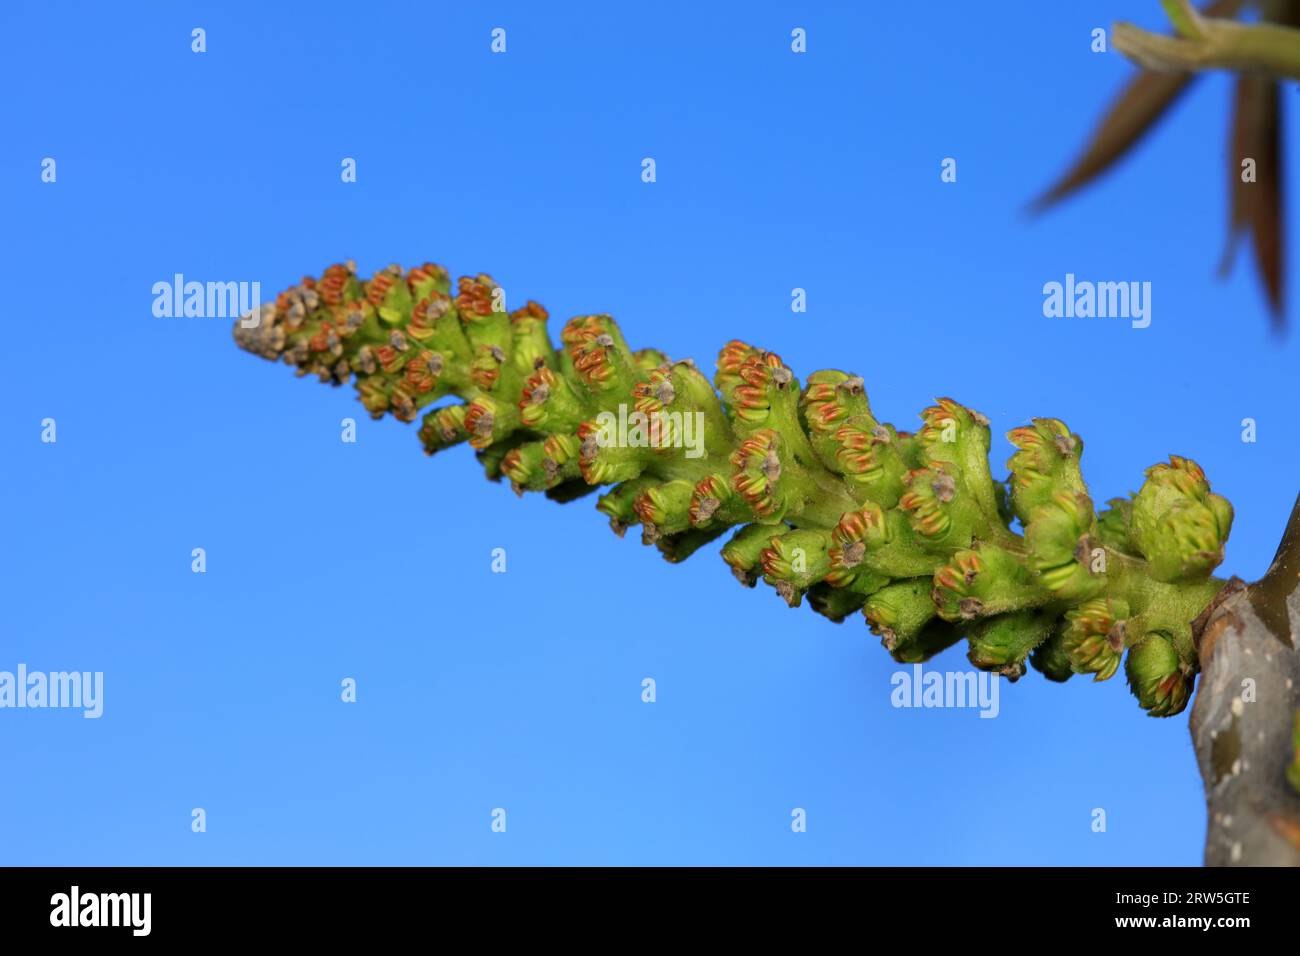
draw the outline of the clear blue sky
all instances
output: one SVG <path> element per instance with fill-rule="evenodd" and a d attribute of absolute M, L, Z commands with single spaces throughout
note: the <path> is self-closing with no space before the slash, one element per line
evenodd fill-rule
<path fill-rule="evenodd" d="M 1023 216 L 1024 204 L 1062 168 L 1130 68 L 1118 55 L 1089 52 L 1089 30 L 1120 18 L 1160 26 L 1156 0 L 1079 4 L 531 4 L 5 3 L 0 197 L 7 325 L 0 391 L 0 491 L 6 504 L 0 667 L 105 672 L 105 715 L 96 722 L 67 711 L 0 711 L 0 863 L 1197 864 L 1205 815 L 1185 719 L 1146 718 L 1122 682 L 1050 684 L 1036 674 L 1002 690 L 1000 717 L 890 707 L 892 662 L 857 617 L 840 626 L 734 583 L 712 548 L 678 567 L 609 532 L 589 500 L 562 507 L 485 482 L 465 448 L 427 460 L 411 427 L 366 419 L 350 390 L 329 390 L 236 350 L 226 319 L 155 319 L 150 287 L 173 276 L 262 282 L 266 295 L 349 256 L 367 273 L 390 262 L 440 261 L 455 273 L 490 272 L 515 295 L 541 300 L 555 317 L 611 311 L 632 343 L 711 363 L 733 335 L 779 352 L 799 374 L 836 365 L 864 374 L 876 410 L 904 428 L 935 395 L 952 395 L 993 418 L 996 474 L 1011 451 L 1001 433 L 1035 415 L 1061 417 L 1086 439 L 1085 472 L 1098 500 L 1137 489 L 1144 468 L 1172 452 L 1194 457 L 1238 510 L 1224 571 L 1249 578 L 1265 571 L 1296 490 L 1300 421 L 1292 412 L 1297 341 L 1271 338 L 1253 276 L 1214 279 L 1225 216 L 1226 78 L 1205 78 L 1157 136 L 1103 185 L 1040 221 Z M 1153 324 L 1043 318 L 1041 286 L 1066 275 L 1153 283 Z M 358 443 L 339 442 L 342 417 L 359 418 Z M 489 53 L 491 28 L 507 29 L 507 54 Z M 958 183 L 940 183 L 942 158 L 958 159 Z M 358 703 L 339 701 L 342 678 L 358 680 Z M 342 158 L 357 159 L 358 183 L 340 183 Z M 490 573 L 495 547 L 508 549 L 508 574 Z M 795 26 L 808 30 L 807 55 L 788 48 Z M 807 288 L 807 314 L 789 310 L 794 286 Z M 793 807 L 807 810 L 808 833 L 790 832 Z M 190 572 L 192 548 L 207 549 L 207 573 Z M 658 703 L 641 703 L 642 678 L 657 680 Z M 206 28 L 208 52 L 191 53 L 192 28 Z M 39 441 L 45 417 L 57 419 L 57 444 Z M 208 833 L 190 832 L 194 807 L 207 810 Z M 57 160 L 57 183 L 41 183 L 42 158 Z M 494 807 L 507 809 L 507 833 L 490 832 Z M 1258 443 L 1240 441 L 1246 416 L 1258 420 Z M 645 156 L 657 159 L 657 183 L 639 178 Z M 1107 833 L 1090 829 L 1095 807 L 1107 810 Z M 960 647 L 935 666 L 966 668 Z"/>

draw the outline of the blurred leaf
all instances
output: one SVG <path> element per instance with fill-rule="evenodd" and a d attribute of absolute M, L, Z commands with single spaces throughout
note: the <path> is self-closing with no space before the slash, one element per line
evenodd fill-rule
<path fill-rule="evenodd" d="M 1143 71 L 1138 74 L 1121 92 L 1090 138 L 1081 155 L 1060 179 L 1031 205 L 1034 212 L 1046 209 L 1106 171 L 1148 133 L 1195 78 L 1196 74 L 1174 74 Z M 1243 5 L 1243 0 L 1219 0 L 1206 6 L 1205 15 L 1218 17 L 1233 16 Z"/>

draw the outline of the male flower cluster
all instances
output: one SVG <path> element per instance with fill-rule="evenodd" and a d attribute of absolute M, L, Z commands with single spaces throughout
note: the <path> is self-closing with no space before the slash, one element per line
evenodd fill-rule
<path fill-rule="evenodd" d="M 871 408 L 863 378 L 841 370 L 816 370 L 803 385 L 779 355 L 734 339 L 721 349 L 712 383 L 690 360 L 674 361 L 655 349 L 632 350 L 610 315 L 577 316 L 563 327 L 557 349 L 547 335 L 547 310 L 533 302 L 506 313 L 503 291 L 489 275 L 462 277 L 453 285 L 446 269 L 431 263 L 407 270 L 392 265 L 364 281 L 349 262 L 304 279 L 233 330 L 240 347 L 336 385 L 352 381 L 371 416 L 421 422 L 418 434 L 428 454 L 463 442 L 473 447 L 489 478 L 566 502 L 602 485 L 597 505 L 618 535 L 639 524 L 643 540 L 676 562 L 730 531 L 721 555 L 747 587 L 763 579 L 790 607 L 803 604 L 838 622 L 859 611 L 896 661 L 919 663 L 965 638 L 973 665 L 1016 679 L 1031 665 L 1054 681 L 1081 674 L 1106 681 L 1124 664 L 1131 689 L 1149 714 L 1166 717 L 1185 708 L 1198 665 L 1190 624 L 1224 583 L 1210 575 L 1222 560 L 1233 512 L 1194 462 L 1175 456 L 1149 469 L 1140 492 L 1097 511 L 1080 471 L 1083 442 L 1060 420 L 1039 418 L 1008 433 L 1015 450 L 1005 483 L 991 476 L 989 420 L 948 397 L 925 409 L 915 433 L 879 420 Z"/>

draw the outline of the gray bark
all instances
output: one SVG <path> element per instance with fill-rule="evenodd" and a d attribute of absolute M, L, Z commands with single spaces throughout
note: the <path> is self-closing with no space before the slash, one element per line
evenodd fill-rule
<path fill-rule="evenodd" d="M 1234 578 L 1195 624 L 1202 671 L 1190 721 L 1191 733 L 1206 794 L 1208 817 L 1204 860 L 1207 865 L 1300 866 L 1300 794 L 1289 784 L 1285 770 L 1294 758 L 1293 723 L 1300 704 L 1300 527 L 1300 502 L 1298 498 L 1276 557 L 1266 576 L 1250 586 Z"/>

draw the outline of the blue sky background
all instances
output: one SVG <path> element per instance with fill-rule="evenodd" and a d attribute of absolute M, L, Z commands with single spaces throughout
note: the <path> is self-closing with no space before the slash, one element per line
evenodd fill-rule
<path fill-rule="evenodd" d="M 227 320 L 153 318 L 151 285 L 172 278 L 261 281 L 265 296 L 350 256 L 363 271 L 433 259 L 459 274 L 488 271 L 515 297 L 541 300 L 558 324 L 575 313 L 613 312 L 631 342 L 706 364 L 733 335 L 779 352 L 798 374 L 836 365 L 863 373 L 876 411 L 905 429 L 933 396 L 950 394 L 993 418 L 995 474 L 1011 452 L 1001 433 L 1037 414 L 1062 418 L 1086 439 L 1085 472 L 1098 500 L 1137 489 L 1144 468 L 1172 452 L 1194 457 L 1238 510 L 1224 571 L 1251 578 L 1266 570 L 1296 490 L 1300 420 L 1292 412 L 1298 337 L 1273 338 L 1250 270 L 1215 280 L 1225 218 L 1227 78 L 1207 77 L 1118 175 L 1044 219 L 1027 219 L 1023 206 L 1064 167 L 1130 68 L 1118 55 L 1089 52 L 1089 30 L 1121 18 L 1160 27 L 1156 1 L 1080 4 L 519 4 L 5 3 L 0 198 L 7 326 L 0 390 L 0 491 L 7 506 L 1 563 L 0 668 L 104 670 L 106 715 L 96 722 L 69 711 L 0 711 L 0 864 L 1198 864 L 1205 814 L 1185 718 L 1146 718 L 1120 679 L 1052 685 L 1035 673 L 1002 691 L 1000 717 L 889 706 L 891 661 L 857 616 L 841 626 L 734 583 L 712 547 L 680 567 L 609 531 L 589 499 L 562 507 L 485 482 L 466 448 L 425 459 L 411 426 L 369 421 L 349 390 L 330 390 L 236 350 Z M 1043 318 L 1041 287 L 1065 276 L 1153 283 L 1153 324 Z M 357 444 L 339 442 L 343 416 L 359 419 Z M 491 55 L 489 31 L 507 29 L 508 53 Z M 939 182 L 942 158 L 958 159 L 958 183 Z M 357 159 L 358 183 L 340 183 L 341 158 Z M 359 702 L 339 702 L 342 678 L 358 680 Z M 808 29 L 807 55 L 788 48 L 794 26 Z M 964 650 L 954 647 L 935 666 L 965 669 Z M 790 313 L 794 286 L 807 288 L 808 313 Z M 58 444 L 40 443 L 44 417 L 58 420 Z M 490 573 L 495 547 L 508 549 L 508 574 Z M 193 547 L 207 549 L 207 574 L 190 573 Z M 208 53 L 190 52 L 193 27 L 207 29 Z M 790 832 L 793 807 L 807 809 L 808 833 Z M 657 679 L 658 703 L 641 703 L 642 678 Z M 1258 443 L 1240 441 L 1245 416 L 1258 419 Z M 193 807 L 207 810 L 208 833 L 190 832 Z M 45 156 L 57 159 L 57 184 L 39 181 Z M 657 159 L 658 182 L 640 181 L 644 156 Z M 509 813 L 505 835 L 489 830 L 494 807 Z M 1108 811 L 1107 833 L 1091 832 L 1094 807 Z"/>

